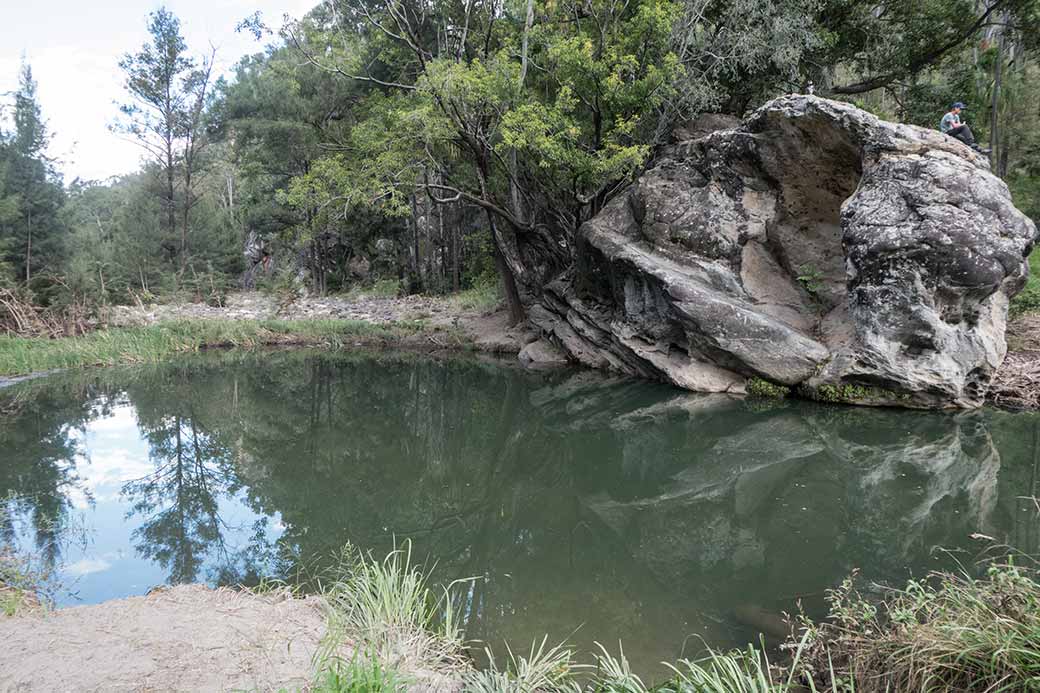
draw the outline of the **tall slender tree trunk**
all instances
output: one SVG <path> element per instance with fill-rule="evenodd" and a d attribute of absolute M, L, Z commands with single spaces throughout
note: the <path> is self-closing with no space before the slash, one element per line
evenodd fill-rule
<path fill-rule="evenodd" d="M 516 94 L 518 100 L 521 97 L 528 69 L 529 34 L 533 24 L 533 0 L 527 0 L 525 23 L 522 39 L 521 56 L 521 68 L 518 78 Z M 519 221 L 523 221 L 524 217 L 520 195 L 518 178 L 519 174 L 519 169 L 516 149 L 511 149 L 510 154 L 510 167 L 511 171 L 510 190 L 513 213 Z"/>
<path fill-rule="evenodd" d="M 189 161 L 185 166 L 184 195 L 181 235 L 181 268 L 185 269 L 188 262 L 188 248 L 189 228 L 191 201 L 191 165 Z"/>
<path fill-rule="evenodd" d="M 32 247 L 32 211 L 31 206 L 27 209 L 27 235 L 26 258 L 26 284 L 30 283 L 31 277 Z"/>
<path fill-rule="evenodd" d="M 174 164 L 172 146 L 172 134 L 167 132 L 166 141 L 166 200 L 167 222 L 169 233 L 176 234 L 176 213 L 174 199 Z"/>
<path fill-rule="evenodd" d="M 1004 58 L 1005 38 L 1005 32 L 1002 28 L 997 44 L 997 51 L 994 69 L 994 79 L 991 97 L 990 132 L 990 159 L 993 170 L 999 174 L 998 165 L 1000 158 L 1000 124 L 999 113 L 1000 93 L 1002 86 L 1002 70 Z"/>
<path fill-rule="evenodd" d="M 421 290 L 422 286 L 421 261 L 420 252 L 420 234 L 417 202 L 414 195 L 412 197 L 412 248 L 411 253 L 412 257 L 411 268 L 415 287 L 409 287 L 409 293 L 416 289 Z"/>
<path fill-rule="evenodd" d="M 457 223 L 451 223 L 451 230 L 452 256 L 452 278 L 453 290 L 457 292 L 461 289 L 460 274 L 460 262 L 461 258 L 460 247 L 461 242 L 460 235 Z"/>

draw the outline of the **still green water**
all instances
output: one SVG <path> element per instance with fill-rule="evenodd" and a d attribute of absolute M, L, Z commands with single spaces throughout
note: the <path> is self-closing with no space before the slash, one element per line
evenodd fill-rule
<path fill-rule="evenodd" d="M 156 584 L 200 581 L 235 584 L 317 570 L 346 541 L 380 556 L 407 538 L 441 581 L 477 576 L 464 593 L 467 634 L 504 652 L 503 640 L 519 651 L 544 634 L 588 650 L 596 640 L 615 648 L 619 639 L 638 670 L 654 673 L 658 662 L 697 653 L 704 642 L 722 647 L 744 644 L 775 628 L 781 611 L 822 612 L 825 592 L 856 568 L 868 582 L 896 583 L 958 560 L 970 564 L 983 542 L 970 536 L 978 533 L 1031 552 L 1040 550 L 1040 526 L 1032 496 L 1038 495 L 1038 416 L 997 412 L 927 413 L 692 395 L 664 386 L 584 372 L 532 373 L 472 358 L 436 359 L 403 355 L 343 355 L 287 352 L 191 358 L 156 367 L 101 370 L 39 379 L 0 389 L 0 539 L 57 571 L 60 604 L 90 603 L 145 592 Z"/>

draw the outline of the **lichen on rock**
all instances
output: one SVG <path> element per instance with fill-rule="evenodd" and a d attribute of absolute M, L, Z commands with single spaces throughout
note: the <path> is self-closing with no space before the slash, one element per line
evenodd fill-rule
<path fill-rule="evenodd" d="M 529 317 L 574 359 L 587 365 L 666 380 L 690 390 L 746 393 L 749 382 L 767 381 L 813 394 L 868 392 L 862 403 L 918 407 L 976 407 L 983 402 L 988 385 L 1006 353 L 1004 334 L 1008 301 L 1026 284 L 1027 257 L 1038 237 L 1035 225 L 1013 206 L 1006 185 L 990 172 L 986 159 L 957 141 L 932 130 L 887 122 L 846 103 L 793 94 L 767 103 L 738 127 L 708 132 L 691 127 L 701 137 L 665 147 L 646 174 L 579 230 L 576 266 L 550 283 Z"/>

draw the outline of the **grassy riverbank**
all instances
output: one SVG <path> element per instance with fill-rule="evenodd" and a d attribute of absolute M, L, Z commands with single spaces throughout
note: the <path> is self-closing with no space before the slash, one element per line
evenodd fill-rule
<path fill-rule="evenodd" d="M 353 344 L 378 345 L 429 342 L 432 346 L 458 340 L 457 336 L 442 331 L 435 341 L 430 339 L 432 332 L 423 322 L 403 322 L 381 325 L 355 320 L 325 319 L 300 320 L 183 320 L 144 326 L 96 330 L 79 336 L 61 338 L 0 336 L 0 376 L 14 376 L 58 369 L 91 366 L 158 362 L 180 353 L 188 353 L 210 348 L 252 348 L 275 345 L 340 347 Z"/>
<path fill-rule="evenodd" d="M 793 635 L 774 657 L 753 646 L 730 652 L 707 651 L 698 658 L 668 664 L 673 674 L 664 682 L 648 683 L 632 670 L 620 644 L 584 655 L 565 645 L 541 640 L 524 652 L 507 652 L 507 658 L 487 656 L 491 666 L 477 670 L 468 651 L 463 628 L 468 579 L 444 586 L 432 583 L 427 572 L 414 564 L 407 546 L 378 561 L 348 546 L 333 569 L 314 581 L 319 594 L 297 599 L 282 585 L 235 593 L 188 587 L 172 592 L 175 597 L 139 597 L 88 607 L 100 622 L 133 606 L 154 627 L 170 628 L 173 622 L 199 623 L 220 604 L 242 617 L 271 625 L 273 604 L 296 617 L 315 607 L 325 616 L 324 636 L 315 634 L 310 652 L 293 671 L 311 681 L 308 690 L 324 693 L 394 693 L 411 690 L 439 690 L 478 693 L 906 693 L 1031 691 L 1040 683 L 1040 587 L 1036 573 L 1009 562 L 995 562 L 979 577 L 941 572 L 865 599 L 858 593 L 852 577 L 831 593 L 831 615 L 825 622 L 796 618 Z M 58 611 L 47 617 L 48 639 L 71 639 L 84 645 L 69 654 L 68 666 L 80 666 L 79 658 L 95 657 L 84 630 L 109 625 L 73 620 L 87 611 Z M 150 652 L 146 637 L 126 655 L 139 658 L 188 656 L 180 651 Z M 230 668 L 247 664 L 240 650 L 232 647 L 210 664 Z M 44 625 L 33 621 L 19 631 L 23 646 L 33 646 L 34 629 Z M 22 600 L 16 607 L 0 614 L 0 619 L 35 618 L 21 612 Z M 112 681 L 123 675 L 120 663 L 112 662 Z M 76 632 L 62 633 L 63 613 Z M 0 597 L 4 594 L 4 573 L 0 572 Z"/>
<path fill-rule="evenodd" d="M 409 671 L 438 671 L 458 682 L 454 689 L 474 693 L 554 692 L 597 693 L 789 693 L 800 691 L 843 693 L 927 693 L 945 691 L 983 692 L 1036 690 L 1040 677 L 1040 584 L 1035 573 L 1008 563 L 993 563 L 980 579 L 964 574 L 938 573 L 885 592 L 880 601 L 861 598 L 852 577 L 831 593 L 831 618 L 820 624 L 801 617 L 784 649 L 784 661 L 771 661 L 763 651 L 752 646 L 732 653 L 709 651 L 697 660 L 682 660 L 670 666 L 675 675 L 668 681 L 650 686 L 632 671 L 620 648 L 616 655 L 603 646 L 583 664 L 574 650 L 542 640 L 524 654 L 510 653 L 505 663 L 490 656 L 491 667 L 479 671 L 467 665 L 459 610 L 452 596 L 457 585 L 434 589 L 423 572 L 412 565 L 408 551 L 397 551 L 380 563 L 355 552 L 346 553 L 338 575 L 325 590 L 331 613 L 325 652 L 335 652 L 346 638 L 356 643 L 352 660 L 320 659 L 314 690 L 336 693 L 349 691 L 394 692 L 408 689 Z"/>

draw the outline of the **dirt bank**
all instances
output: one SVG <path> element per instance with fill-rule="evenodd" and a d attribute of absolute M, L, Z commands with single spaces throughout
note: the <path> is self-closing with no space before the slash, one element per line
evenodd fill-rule
<path fill-rule="evenodd" d="M 1033 313 L 1013 319 L 1007 327 L 1008 354 L 992 385 L 988 395 L 988 400 L 995 405 L 1012 409 L 1040 410 L 1040 314 Z"/>
<path fill-rule="evenodd" d="M 434 330 L 459 332 L 468 342 L 481 351 L 516 354 L 528 343 L 537 339 L 537 334 L 529 327 L 510 328 L 506 311 L 487 312 L 463 306 L 453 297 L 410 296 L 398 298 L 358 297 L 324 297 L 302 298 L 289 302 L 281 302 L 274 296 L 257 292 L 242 292 L 229 295 L 224 306 L 189 303 L 118 306 L 108 309 L 104 322 L 111 326 L 137 326 L 182 319 L 247 320 L 283 319 L 287 320 L 332 319 L 356 320 L 378 325 L 406 322 L 423 322 Z"/>
<path fill-rule="evenodd" d="M 305 690 L 314 677 L 313 657 L 327 626 L 323 603 L 319 598 L 296 599 L 283 592 L 265 595 L 193 585 L 156 590 L 146 596 L 116 600 L 99 604 L 0 619 L 0 691 L 250 691 Z M 413 690 L 437 692 L 458 690 L 458 682 L 446 675 L 405 669 Z M 351 653 L 346 645 L 339 654 L 349 661 Z"/>

